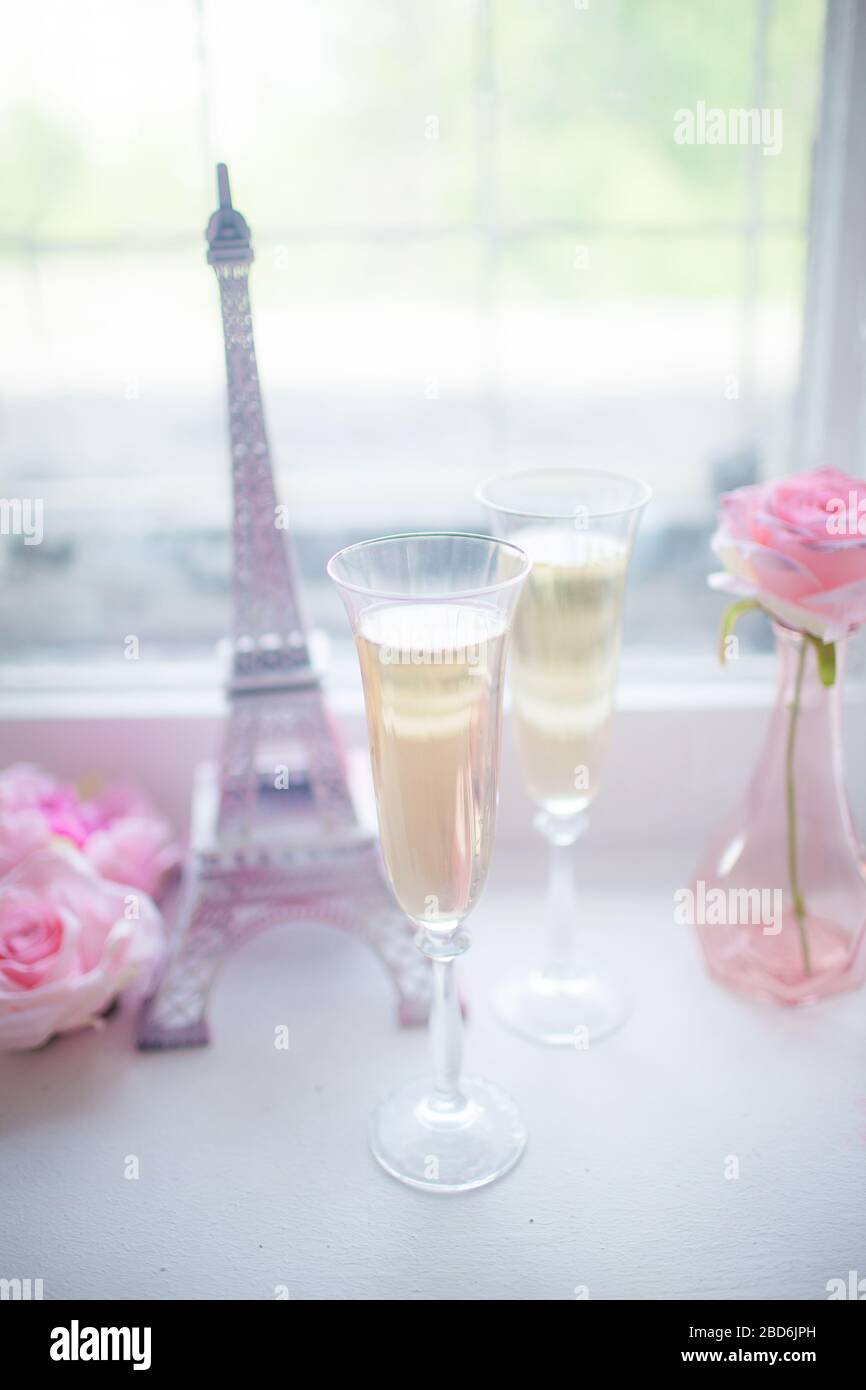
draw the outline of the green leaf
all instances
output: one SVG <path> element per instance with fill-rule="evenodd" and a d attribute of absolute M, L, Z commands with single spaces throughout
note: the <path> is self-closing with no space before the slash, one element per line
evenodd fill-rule
<path fill-rule="evenodd" d="M 722 665 L 726 663 L 726 648 L 727 640 L 732 634 L 737 622 L 743 613 L 760 608 L 760 604 L 755 599 L 741 599 L 730 605 L 723 616 L 720 634 L 719 649 L 719 658 Z"/>
<path fill-rule="evenodd" d="M 836 677 L 836 651 L 834 642 L 826 643 L 811 634 L 804 634 L 815 650 L 817 660 L 819 676 L 822 684 L 828 688 L 834 685 Z"/>

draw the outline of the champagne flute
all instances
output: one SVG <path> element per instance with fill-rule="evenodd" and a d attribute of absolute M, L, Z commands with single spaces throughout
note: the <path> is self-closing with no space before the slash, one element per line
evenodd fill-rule
<path fill-rule="evenodd" d="M 531 565 L 515 545 L 476 535 L 432 533 L 386 537 L 351 546 L 332 557 L 327 572 L 337 585 L 351 621 L 360 662 L 382 850 L 387 873 L 397 901 L 417 927 L 416 945 L 432 962 L 434 993 L 430 1024 L 433 1076 L 402 1088 L 383 1101 L 374 1117 L 370 1142 L 375 1157 L 390 1174 L 415 1187 L 451 1193 L 484 1185 L 510 1170 L 523 1152 L 527 1135 L 514 1102 L 490 1082 L 461 1075 L 462 1027 L 453 963 L 470 945 L 464 923 L 483 890 L 494 838 L 500 758 L 502 697 L 507 640 L 516 602 Z"/>
<path fill-rule="evenodd" d="M 538 811 L 534 823 L 549 845 L 548 914 L 550 934 L 548 961 L 530 970 L 512 973 L 499 986 L 495 1000 L 502 1019 L 522 1035 L 549 1045 L 585 1046 L 612 1033 L 628 1016 L 631 1001 L 604 968 L 578 956 L 577 915 L 570 850 L 587 827 L 587 809 L 598 792 L 610 734 L 627 569 L 636 529 L 651 492 L 642 482 L 604 470 L 558 468 L 521 471 L 496 477 L 483 484 L 478 493 L 496 531 L 526 551 L 533 565 L 515 616 L 511 663 L 514 720 L 525 783 Z"/>

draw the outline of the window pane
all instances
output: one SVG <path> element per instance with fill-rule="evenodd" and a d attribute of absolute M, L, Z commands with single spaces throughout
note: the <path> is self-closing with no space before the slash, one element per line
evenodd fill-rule
<path fill-rule="evenodd" d="M 482 476 L 513 465 L 584 462 L 636 471 L 656 492 L 639 541 L 627 632 L 633 644 L 709 651 L 719 604 L 703 587 L 717 491 L 785 465 L 790 400 L 797 374 L 809 169 L 820 73 L 821 0 L 765 6 L 753 0 L 630 0 L 584 7 L 569 0 L 345 0 L 337 7 L 290 0 L 251 0 L 241 13 L 226 0 L 62 4 L 33 0 L 9 21 L 0 60 L 4 139 L 0 148 L 0 370 L 4 387 L 0 448 L 7 496 L 43 498 L 46 536 L 40 546 L 3 536 L 0 555 L 5 595 L 0 634 L 11 657 L 54 646 L 85 655 L 134 633 L 153 647 L 206 650 L 227 630 L 229 611 L 229 486 L 217 287 L 205 261 L 202 231 L 213 204 L 213 159 L 229 159 L 235 200 L 253 226 L 256 254 L 251 280 L 261 372 L 278 482 L 292 509 L 311 616 L 343 631 L 322 567 L 334 546 L 378 530 L 481 524 L 472 491 Z M 781 110 L 783 137 L 775 154 L 753 144 L 677 143 L 677 113 L 701 108 Z"/>

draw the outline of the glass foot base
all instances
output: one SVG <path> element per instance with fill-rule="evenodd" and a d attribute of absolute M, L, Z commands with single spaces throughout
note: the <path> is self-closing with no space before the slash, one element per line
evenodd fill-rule
<path fill-rule="evenodd" d="M 460 1081 L 464 1104 L 456 1110 L 436 1109 L 429 1079 L 419 1080 L 391 1094 L 374 1113 L 370 1138 L 372 1154 L 390 1175 L 411 1186 L 437 1192 L 456 1192 L 483 1186 L 508 1172 L 521 1157 L 528 1137 L 515 1103 L 494 1085 L 481 1079 L 468 1077 Z"/>
<path fill-rule="evenodd" d="M 569 1047 L 581 1050 L 610 1035 L 624 1023 L 631 1012 L 632 1002 L 626 989 L 588 966 L 579 974 L 543 969 L 511 973 L 500 982 L 495 994 L 495 1003 L 499 1016 L 508 1027 L 523 1036 L 545 1045 Z"/>

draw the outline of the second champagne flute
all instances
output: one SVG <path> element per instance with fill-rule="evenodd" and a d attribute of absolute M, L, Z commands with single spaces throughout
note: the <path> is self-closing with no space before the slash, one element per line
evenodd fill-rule
<path fill-rule="evenodd" d="M 497 1003 L 502 1018 L 519 1033 L 549 1045 L 581 1046 L 610 1034 L 627 1018 L 629 998 L 608 973 L 579 952 L 570 849 L 586 828 L 587 809 L 597 793 L 610 734 L 627 568 L 639 519 L 650 494 L 644 483 L 616 473 L 582 468 L 525 470 L 491 479 L 478 490 L 496 531 L 524 549 L 534 563 L 515 618 L 511 665 L 514 720 L 527 790 L 540 809 L 535 824 L 550 846 L 548 909 L 550 936 L 547 959 L 534 968 L 508 976 L 498 990 Z"/>
<path fill-rule="evenodd" d="M 415 944 L 433 963 L 434 995 L 430 1026 L 434 1077 L 411 1083 L 384 1101 L 374 1117 L 371 1135 L 373 1153 L 385 1170 L 411 1186 L 450 1193 L 483 1185 L 509 1170 L 522 1154 L 527 1135 L 513 1101 L 490 1082 L 461 1075 L 461 1018 L 453 962 L 470 944 L 462 925 L 483 890 L 493 843 L 498 793 L 502 699 L 506 646 L 513 610 L 530 566 L 520 548 L 484 536 L 434 533 L 388 537 L 352 546 L 332 557 L 327 571 L 338 587 L 353 626 L 361 668 L 383 858 L 396 900 L 419 929 Z"/>

